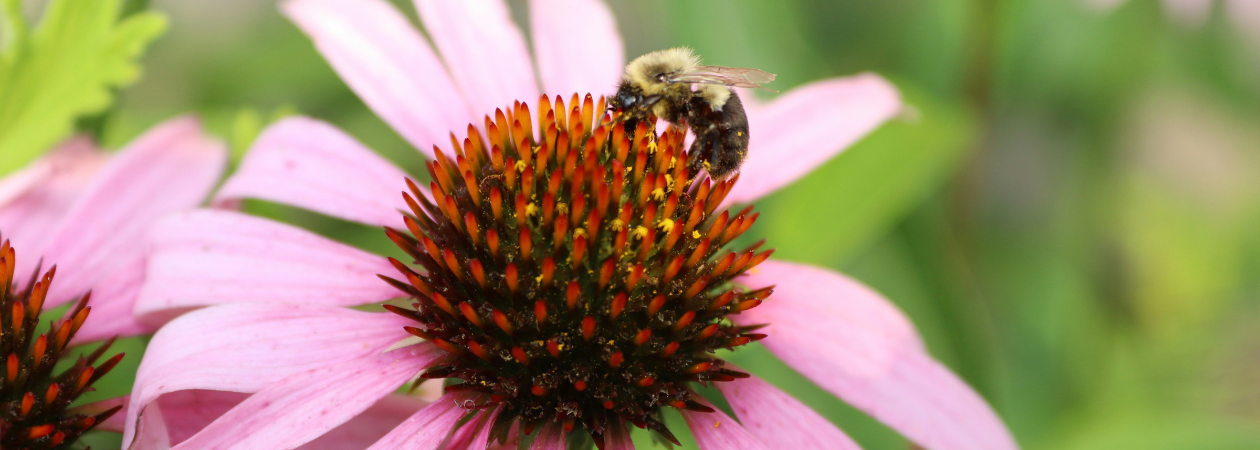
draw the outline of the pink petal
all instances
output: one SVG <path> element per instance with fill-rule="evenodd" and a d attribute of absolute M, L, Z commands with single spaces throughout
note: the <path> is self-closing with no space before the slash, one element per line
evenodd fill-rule
<path fill-rule="evenodd" d="M 445 450 L 486 450 L 489 446 L 491 426 L 502 407 L 498 407 L 492 410 L 483 410 L 476 416 L 453 434 Z"/>
<path fill-rule="evenodd" d="M 160 436 L 151 436 L 155 447 L 165 447 L 185 441 L 249 397 L 246 393 L 200 390 L 184 390 L 163 395 L 157 402 L 149 404 L 145 417 L 159 416 L 168 434 Z M 416 411 L 426 406 L 427 402 L 401 395 L 391 395 L 382 399 L 367 410 L 339 427 L 300 447 L 301 450 L 336 450 L 348 448 L 364 448 L 379 439 Z M 96 428 L 102 430 L 123 433 L 125 411 L 121 411 Z M 128 399 L 124 397 L 86 405 L 84 411 L 103 410 L 118 404 L 126 405 Z"/>
<path fill-rule="evenodd" d="M 768 450 L 768 447 L 742 426 L 715 408 L 715 412 L 709 413 L 682 410 L 682 414 L 700 450 Z M 775 448 L 792 449 L 792 447 L 780 446 L 776 444 Z M 708 404 L 702 400 L 698 400 L 702 403 Z"/>
<path fill-rule="evenodd" d="M 429 363 L 445 353 L 432 344 L 423 344 L 392 352 L 363 355 L 354 359 L 320 367 L 288 377 L 263 389 L 232 409 L 191 438 L 173 448 L 180 449 L 240 448 L 276 449 L 291 448 L 311 441 L 353 418 L 399 387 Z"/>
<path fill-rule="evenodd" d="M 493 114 L 496 108 L 505 108 L 517 100 L 533 103 L 539 96 L 529 53 L 520 30 L 512 21 L 506 4 L 501 0 L 472 0 L 460 1 L 438 0 L 417 0 L 415 4 L 427 32 L 441 53 L 452 77 L 461 88 L 474 114 Z"/>
<path fill-rule="evenodd" d="M 725 200 L 726 204 L 756 200 L 802 177 L 844 150 L 897 114 L 902 106 L 899 91 L 888 82 L 875 74 L 865 74 L 852 77 L 825 80 L 794 88 L 766 106 L 757 106 L 754 101 L 748 102 L 748 116 L 751 130 L 749 155 L 741 170 L 739 182 Z"/>
<path fill-rule="evenodd" d="M 341 450 L 349 448 L 358 449 L 368 448 L 400 425 L 417 411 L 428 406 L 429 402 L 399 394 L 392 394 L 380 400 L 367 410 L 341 425 L 299 448 L 299 450 Z"/>
<path fill-rule="evenodd" d="M 159 312 L 226 303 L 295 303 L 348 306 L 367 304 L 401 296 L 399 292 L 378 278 L 375 274 L 395 274 L 396 270 L 383 258 L 327 239 L 296 227 L 240 213 L 217 210 L 196 210 L 173 215 L 158 223 L 151 236 L 151 250 L 147 281 L 136 304 L 135 314 L 142 316 Z M 143 320 L 160 322 L 165 314 Z"/>
<path fill-rule="evenodd" d="M 435 450 L 450 435 L 452 427 L 468 412 L 464 407 L 464 402 L 471 402 L 470 396 L 466 393 L 453 393 L 445 395 L 424 408 L 416 412 L 371 446 L 368 450 L 389 450 L 403 448 L 414 450 Z"/>
<path fill-rule="evenodd" d="M 567 435 L 560 424 L 553 421 L 543 425 L 537 437 L 532 444 L 531 450 L 566 450 L 566 441 Z"/>
<path fill-rule="evenodd" d="M 136 376 L 130 403 L 138 406 L 129 411 L 125 442 L 131 442 L 137 418 L 146 406 L 164 394 L 183 390 L 200 389 L 240 392 L 255 392 L 292 375 L 325 366 L 334 366 L 348 360 L 375 355 L 408 335 L 401 329 L 409 320 L 387 313 L 366 313 L 338 307 L 297 304 L 234 304 L 204 309 L 183 315 L 168 324 L 154 336 L 147 349 Z"/>
<path fill-rule="evenodd" d="M 615 89 L 625 64 L 624 50 L 614 17 L 606 4 L 600 0 L 531 0 L 530 5 L 530 14 L 536 60 L 544 91 L 552 96 L 560 95 L 567 99 L 573 93 L 590 93 L 595 97 L 611 94 Z"/>
<path fill-rule="evenodd" d="M 61 223 L 52 233 L 52 241 L 44 255 L 46 265 L 58 264 L 59 275 L 50 292 L 46 306 L 56 306 L 89 290 L 116 268 L 129 263 L 143 253 L 143 244 L 152 222 L 171 212 L 194 207 L 202 202 L 217 182 L 226 162 L 226 148 L 222 142 L 206 136 L 197 120 L 186 117 L 170 120 L 155 127 L 134 141 L 115 157 L 74 204 Z"/>
<path fill-rule="evenodd" d="M 432 157 L 432 145 L 449 142 L 448 132 L 465 130 L 473 115 L 440 61 L 426 42 L 398 10 L 384 0 L 289 0 L 280 7 L 314 42 L 317 48 L 352 90 L 387 123 L 423 153 Z"/>
<path fill-rule="evenodd" d="M 117 269 L 93 288 L 91 298 L 88 305 L 91 309 L 88 318 L 74 337 L 75 346 L 116 336 L 124 337 L 152 333 L 156 327 L 139 323 L 133 314 L 134 307 L 145 278 L 145 263 L 141 257 L 136 260 Z"/>
<path fill-rule="evenodd" d="M 156 437 L 163 447 L 182 442 L 191 437 L 221 416 L 248 398 L 250 394 L 244 393 L 207 390 L 187 390 L 174 392 L 164 395 L 156 402 L 149 405 L 145 412 L 146 417 L 158 416 L 168 434 Z"/>
<path fill-rule="evenodd" d="M 604 437 L 605 441 L 605 445 L 604 450 L 634 450 L 634 445 L 630 437 L 630 434 L 624 425 L 613 424 L 608 426 L 608 430 Z"/>
<path fill-rule="evenodd" d="M 18 255 L 18 267 L 15 272 L 24 280 L 34 271 L 53 237 L 49 231 L 58 226 L 75 202 L 108 161 L 108 154 L 100 151 L 85 136 L 70 139 L 20 172 L 0 180 L 0 238 L 10 240 Z"/>
<path fill-rule="evenodd" d="M 714 385 L 721 391 L 745 429 L 767 446 L 797 450 L 860 450 L 859 446 L 849 437 L 826 419 L 788 394 L 754 376 L 749 378 Z"/>
<path fill-rule="evenodd" d="M 300 207 L 332 216 L 368 224 L 403 227 L 399 210 L 408 208 L 399 193 L 407 188 L 405 182 L 406 174 L 391 163 L 336 128 L 324 122 L 304 117 L 291 117 L 268 127 L 255 142 L 237 170 L 215 196 L 218 201 L 242 198 L 256 198 Z"/>
<path fill-rule="evenodd" d="M 1018 448 L 1001 420 L 981 397 L 954 374 L 930 356 L 910 321 L 891 303 L 874 291 L 840 274 L 811 266 L 767 260 L 744 283 L 756 287 L 778 285 L 773 294 L 764 304 L 733 318 L 739 325 L 770 324 L 765 330 L 769 337 L 761 342 L 786 363 L 824 388 L 923 446 L 935 450 L 1001 450 Z"/>

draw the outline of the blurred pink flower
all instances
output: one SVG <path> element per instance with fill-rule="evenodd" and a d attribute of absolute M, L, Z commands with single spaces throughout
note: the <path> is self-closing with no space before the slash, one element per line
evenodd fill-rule
<path fill-rule="evenodd" d="M 225 145 L 206 136 L 195 118 L 178 118 L 158 125 L 112 156 L 95 148 L 86 138 L 73 138 L 26 168 L 0 180 L 0 230 L 23 255 L 16 270 L 22 280 L 34 272 L 37 264 L 59 267 L 57 279 L 44 306 L 54 308 L 92 289 L 92 318 L 77 335 L 83 341 L 153 332 L 156 328 L 136 322 L 130 313 L 144 276 L 144 253 L 148 230 L 160 217 L 181 210 L 195 208 L 203 202 L 216 185 L 226 163 Z"/>
<path fill-rule="evenodd" d="M 1162 2 L 1170 17 L 1180 25 L 1188 27 L 1196 27 L 1201 26 L 1209 19 L 1215 0 L 1163 0 Z M 1260 0 L 1222 0 L 1229 16 L 1238 27 L 1253 39 L 1260 41 Z M 1128 0 L 1084 0 L 1086 4 L 1103 10 L 1110 10 L 1126 2 Z"/>
<path fill-rule="evenodd" d="M 139 369 L 126 422 L 124 445 L 131 449 L 175 448 L 439 448 L 484 448 L 496 410 L 487 410 L 447 438 L 475 396 L 454 391 L 423 408 L 392 392 L 447 354 L 432 342 L 417 343 L 403 328 L 417 322 L 394 314 L 366 312 L 350 308 L 395 299 L 400 293 L 375 275 L 398 273 L 387 260 L 294 227 L 222 209 L 181 213 L 162 222 L 153 235 L 151 262 L 135 313 L 153 318 L 211 305 L 175 319 L 155 336 Z M 502 1 L 459 2 L 416 0 L 419 14 L 441 58 L 395 8 L 383 0 L 292 0 L 282 5 L 352 89 L 402 136 L 433 160 L 433 148 L 482 119 L 474 112 L 489 112 L 517 99 L 532 100 L 545 92 L 611 92 L 626 61 L 610 10 L 599 0 L 536 0 L 529 3 L 535 61 Z M 763 345 L 811 380 L 927 448 L 945 450 L 1017 448 L 1007 429 L 981 397 L 928 353 L 913 326 L 893 304 L 854 280 L 824 269 L 770 260 L 740 282 L 751 287 L 778 286 L 764 305 L 729 318 L 742 325 L 770 323 Z M 401 228 L 408 205 L 398 194 L 406 174 L 338 129 L 311 118 L 289 118 L 267 128 L 216 198 L 227 204 L 243 198 L 265 199 L 371 225 Z M 880 77 L 869 74 L 816 82 L 792 90 L 765 105 L 747 99 L 752 133 L 749 159 L 724 204 L 753 201 L 804 175 L 900 112 L 898 91 Z M 740 422 L 718 413 L 682 411 L 702 449 L 750 448 L 855 449 L 856 445 L 840 430 L 793 397 L 754 377 L 718 383 Z M 534 448 L 563 448 L 564 430 L 555 424 L 542 427 Z M 608 449 L 632 449 L 625 427 L 613 423 L 606 435 Z"/>
<path fill-rule="evenodd" d="M 90 316 L 72 336 L 74 346 L 118 336 L 152 333 L 158 327 L 137 321 L 131 314 L 145 274 L 145 246 L 150 226 L 163 215 L 201 205 L 218 181 L 226 161 L 225 145 L 206 136 L 195 119 L 179 118 L 160 124 L 112 156 L 97 149 L 85 138 L 73 138 L 20 171 L 0 180 L 0 235 L 16 249 L 17 263 L 12 272 L 18 297 L 33 287 L 26 285 L 39 265 L 56 268 L 56 283 L 43 279 L 37 292 L 47 291 L 42 307 L 48 310 L 91 292 Z M 120 404 L 122 400 L 110 400 L 83 408 L 92 414 Z M 120 421 L 105 424 L 101 428 L 121 431 Z M 72 307 L 66 318 L 76 315 Z"/>

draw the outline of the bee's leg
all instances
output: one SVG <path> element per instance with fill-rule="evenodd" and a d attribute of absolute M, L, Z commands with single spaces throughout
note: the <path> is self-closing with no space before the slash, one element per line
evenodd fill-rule
<path fill-rule="evenodd" d="M 707 170 L 712 174 L 714 161 L 713 158 L 718 153 L 715 147 L 720 146 L 720 141 L 717 137 L 717 133 L 710 131 L 697 132 L 693 129 L 695 136 L 694 140 L 688 151 L 688 168 L 690 173 L 697 174 L 702 170 Z"/>

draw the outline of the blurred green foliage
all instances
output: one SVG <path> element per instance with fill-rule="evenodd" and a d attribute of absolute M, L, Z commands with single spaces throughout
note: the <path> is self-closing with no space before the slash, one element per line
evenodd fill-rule
<path fill-rule="evenodd" d="M 122 0 L 55 0 L 48 3 L 38 27 L 29 29 L 20 0 L 3 0 L 3 39 L 0 49 L 0 175 L 22 166 L 74 131 L 75 119 L 104 111 L 112 102 L 115 88 L 133 82 L 140 73 L 135 59 L 167 26 L 162 14 L 136 11 L 125 16 Z"/>
<path fill-rule="evenodd" d="M 744 240 L 767 238 L 779 257 L 841 269 L 884 293 L 911 316 L 932 352 L 989 399 L 1026 449 L 1260 449 L 1260 226 L 1260 34 L 1246 29 L 1219 4 L 1200 25 L 1185 25 L 1155 0 L 1131 0 L 1106 11 L 1085 0 L 895 0 L 879 2 L 820 0 L 612 0 L 629 56 L 677 45 L 691 45 L 712 64 L 761 68 L 780 75 L 774 88 L 782 90 L 815 79 L 873 70 L 894 81 L 918 115 L 893 121 L 810 175 L 757 203 L 762 220 Z M 267 2 L 169 0 L 154 5 L 174 22 L 169 34 L 146 57 L 147 78 L 122 93 L 119 105 L 103 124 L 102 142 L 116 147 L 156 122 L 189 109 L 203 116 L 209 128 L 229 139 L 236 159 L 267 122 L 295 111 L 330 121 L 422 179 L 421 157 L 350 93 L 304 37 Z M 905 439 L 818 388 L 759 348 L 729 355 L 734 362 L 795 395 L 842 427 L 867 449 L 907 449 Z M 247 211 L 288 222 L 382 254 L 393 250 L 377 230 L 274 204 L 247 201 Z M 515 18 L 527 29 L 525 0 L 509 0 Z M 124 393 L 129 380 L 115 376 L 107 390 Z M 415 15 L 407 0 L 395 0 L 402 11 Z M 651 445 L 650 435 L 635 434 L 636 443 Z M 60 117 L 65 125 L 84 109 Z"/>

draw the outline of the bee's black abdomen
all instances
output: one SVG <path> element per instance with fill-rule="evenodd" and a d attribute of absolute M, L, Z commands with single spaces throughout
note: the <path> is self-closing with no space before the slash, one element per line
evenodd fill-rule
<path fill-rule="evenodd" d="M 732 91 L 730 96 L 720 110 L 714 110 L 698 96 L 693 108 L 690 124 L 696 138 L 689 150 L 691 170 L 696 171 L 703 168 L 714 178 L 723 178 L 737 171 L 747 157 L 749 138 L 749 129 L 746 114 L 739 97 Z"/>

